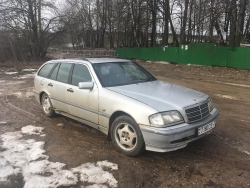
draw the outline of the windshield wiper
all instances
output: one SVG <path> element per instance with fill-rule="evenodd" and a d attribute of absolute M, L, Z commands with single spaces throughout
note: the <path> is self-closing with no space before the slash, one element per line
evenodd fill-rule
<path fill-rule="evenodd" d="M 153 78 L 149 78 L 145 80 L 146 82 L 151 81 L 155 81 L 157 79 Z"/>

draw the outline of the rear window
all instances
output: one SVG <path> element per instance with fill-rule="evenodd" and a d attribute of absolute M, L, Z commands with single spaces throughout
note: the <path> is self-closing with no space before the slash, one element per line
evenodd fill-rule
<path fill-rule="evenodd" d="M 44 65 L 39 72 L 38 75 L 44 77 L 48 77 L 49 74 L 51 70 L 54 66 L 56 64 L 52 63 L 50 63 L 45 65 Z"/>

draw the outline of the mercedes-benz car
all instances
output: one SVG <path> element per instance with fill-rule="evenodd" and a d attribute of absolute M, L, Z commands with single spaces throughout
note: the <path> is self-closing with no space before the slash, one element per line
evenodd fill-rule
<path fill-rule="evenodd" d="M 72 118 L 101 131 L 107 135 L 112 141 L 117 150 L 128 156 L 134 156 L 138 155 L 145 150 L 160 152 L 166 152 L 176 150 L 185 147 L 190 142 L 198 139 L 212 132 L 216 125 L 216 120 L 219 113 L 217 109 L 213 107 L 212 99 L 207 95 L 198 91 L 158 80 L 144 68 L 130 60 L 114 58 L 74 58 L 70 59 L 59 59 L 49 61 L 42 65 L 36 74 L 34 80 L 34 91 L 36 99 L 42 106 L 44 114 L 50 117 L 59 114 Z"/>

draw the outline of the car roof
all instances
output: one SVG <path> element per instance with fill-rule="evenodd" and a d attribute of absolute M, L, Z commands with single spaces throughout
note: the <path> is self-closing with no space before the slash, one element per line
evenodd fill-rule
<path fill-rule="evenodd" d="M 92 63 L 100 63 L 115 62 L 119 62 L 130 61 L 128 59 L 124 59 L 114 58 L 87 58 L 85 59 Z"/>
<path fill-rule="evenodd" d="M 80 60 L 87 61 L 93 64 L 96 63 L 100 63 L 115 62 L 122 62 L 131 61 L 127 59 L 113 58 L 62 58 L 64 59 L 60 59 L 58 60 L 63 60 L 63 61 L 67 60 L 71 60 L 75 61 L 76 60 Z"/>

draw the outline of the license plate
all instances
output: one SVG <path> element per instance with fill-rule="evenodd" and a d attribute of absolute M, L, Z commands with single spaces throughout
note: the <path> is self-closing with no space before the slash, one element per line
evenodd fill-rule
<path fill-rule="evenodd" d="M 198 128 L 198 136 L 203 134 L 209 131 L 215 127 L 215 121 L 212 122 L 208 124 Z"/>

